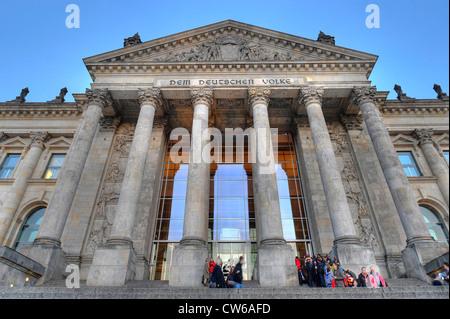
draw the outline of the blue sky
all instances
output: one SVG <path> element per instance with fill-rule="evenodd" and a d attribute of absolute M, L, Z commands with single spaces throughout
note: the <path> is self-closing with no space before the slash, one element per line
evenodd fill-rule
<path fill-rule="evenodd" d="M 279 0 L 275 1 L 257 0 L 211 0 L 207 1 L 171 0 L 150 1 L 136 0 L 0 0 L 0 101 L 12 100 L 19 94 L 22 88 L 29 87 L 30 91 L 26 101 L 33 102 L 53 100 L 63 86 L 68 88 L 67 101 L 73 101 L 72 93 L 84 93 L 92 81 L 81 59 L 123 47 L 123 39 L 139 32 L 142 40 L 146 41 L 229 19 L 316 40 L 320 30 L 335 37 L 337 45 L 378 55 L 379 59 L 370 78 L 380 91 L 392 91 L 388 98 L 397 98 L 393 88 L 398 83 L 409 96 L 417 98 L 435 98 L 434 83 L 440 84 L 445 92 L 449 93 L 449 2 L 445 0 L 422 1 L 414 0 L 357 0 L 327 1 Z M 67 29 L 65 22 L 69 13 L 65 12 L 66 6 L 72 3 L 80 7 L 80 29 Z M 365 11 L 368 4 L 377 4 L 380 9 L 380 28 L 367 29 L 365 22 L 368 15 Z"/>

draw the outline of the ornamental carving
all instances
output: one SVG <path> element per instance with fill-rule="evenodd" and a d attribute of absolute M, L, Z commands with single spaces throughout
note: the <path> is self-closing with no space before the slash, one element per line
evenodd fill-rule
<path fill-rule="evenodd" d="M 142 89 L 138 90 L 138 93 L 140 105 L 142 105 L 145 103 L 149 103 L 155 106 L 156 108 L 160 108 L 162 105 L 162 99 L 161 90 L 158 88 L 149 88 L 147 89 Z"/>
<path fill-rule="evenodd" d="M 373 249 L 375 253 L 381 253 L 379 243 L 374 230 L 373 223 L 368 210 L 368 205 L 362 189 L 362 187 L 351 152 L 347 135 L 345 128 L 341 123 L 335 121 L 328 124 L 330 135 L 333 145 L 337 162 L 340 169 L 341 176 L 344 186 L 348 203 L 359 239 L 364 243 L 370 245 Z"/>
<path fill-rule="evenodd" d="M 208 106 L 212 106 L 211 105 L 213 101 L 213 89 L 211 88 L 191 88 L 190 92 L 191 94 L 192 105 L 194 106 L 200 103 Z"/>
<path fill-rule="evenodd" d="M 432 143 L 434 144 L 433 136 L 434 132 L 433 129 L 416 129 L 413 133 L 412 135 L 415 139 L 419 141 L 420 144 Z"/>
<path fill-rule="evenodd" d="M 135 129 L 135 124 L 125 123 L 118 127 L 111 150 L 111 154 L 106 167 L 104 180 L 96 203 L 93 223 L 88 238 L 85 254 L 89 256 L 93 255 L 97 246 L 105 243 L 109 237 L 113 223 L 116 209 L 127 164 L 132 141 Z"/>
<path fill-rule="evenodd" d="M 187 51 L 176 52 L 172 52 L 163 57 L 154 59 L 153 62 L 207 62 L 212 61 L 216 62 L 239 61 L 289 61 L 293 60 L 298 61 L 305 59 L 299 56 L 293 55 L 292 50 L 283 51 L 279 51 L 273 48 L 263 47 L 260 43 L 252 42 L 245 38 L 228 35 L 210 41 L 199 44 Z"/>
<path fill-rule="evenodd" d="M 8 139 L 8 135 L 3 132 L 0 132 L 0 143 L 1 143 Z"/>
<path fill-rule="evenodd" d="M 341 120 L 347 130 L 363 130 L 363 125 L 362 127 L 363 121 L 363 117 L 360 115 L 342 115 L 341 113 Z"/>
<path fill-rule="evenodd" d="M 313 87 L 307 86 L 305 87 L 301 87 L 300 90 L 300 94 L 298 102 L 303 105 L 307 105 L 313 103 L 317 103 L 322 104 L 323 102 L 323 97 L 324 91 L 323 87 Z"/>
<path fill-rule="evenodd" d="M 248 90 L 250 106 L 258 103 L 267 105 L 268 106 L 270 102 L 270 96 L 271 92 L 270 88 L 257 87 L 253 87 Z"/>
<path fill-rule="evenodd" d="M 30 146 L 36 145 L 37 146 L 43 147 L 43 144 L 47 141 L 49 140 L 50 136 L 48 133 L 49 132 L 30 132 L 30 137 L 31 139 Z"/>
<path fill-rule="evenodd" d="M 88 105 L 91 104 L 95 104 L 105 108 L 112 106 L 113 101 L 110 93 L 108 89 L 86 89 L 86 96 L 88 101 Z"/>
<path fill-rule="evenodd" d="M 376 99 L 375 94 L 376 96 L 377 90 L 375 86 L 366 86 L 364 87 L 354 87 L 350 99 L 351 104 L 359 105 L 364 102 L 371 102 L 375 103 Z"/>

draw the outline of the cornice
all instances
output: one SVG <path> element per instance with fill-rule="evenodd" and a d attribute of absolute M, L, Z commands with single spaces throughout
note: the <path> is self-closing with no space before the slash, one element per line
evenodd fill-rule
<path fill-rule="evenodd" d="M 76 103 L 65 103 L 61 104 L 49 103 L 36 103 L 31 103 L 15 104 L 7 103 L 0 103 L 0 119 L 5 118 L 69 118 L 71 119 L 76 118 L 82 115 L 83 111 L 82 107 Z"/>
<path fill-rule="evenodd" d="M 417 99 L 410 102 L 401 102 L 397 100 L 386 100 L 383 105 L 379 106 L 381 113 L 385 115 L 406 115 L 429 114 L 444 115 L 448 115 L 449 109 L 449 102 L 436 99 Z"/>

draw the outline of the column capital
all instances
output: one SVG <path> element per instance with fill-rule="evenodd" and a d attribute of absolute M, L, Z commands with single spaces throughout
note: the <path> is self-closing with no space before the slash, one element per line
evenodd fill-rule
<path fill-rule="evenodd" d="M 434 132 L 432 128 L 428 129 L 416 129 L 412 134 L 413 137 L 418 140 L 420 145 L 422 145 L 428 143 L 432 143 L 434 144 L 433 136 L 433 132 Z"/>
<path fill-rule="evenodd" d="M 323 100 L 324 88 L 322 87 L 318 87 L 306 86 L 300 88 L 300 92 L 298 102 L 300 104 L 307 105 L 313 103 L 317 103 L 321 105 L 322 105 Z"/>
<path fill-rule="evenodd" d="M 139 100 L 141 108 L 144 104 L 149 104 L 153 105 L 156 109 L 161 108 L 162 104 L 162 96 L 161 91 L 159 88 L 155 88 L 151 87 L 152 88 L 143 89 L 139 89 L 138 92 Z"/>
<path fill-rule="evenodd" d="M 105 109 L 112 106 L 113 102 L 111 94 L 108 89 L 86 89 L 86 96 L 88 101 L 88 105 L 91 104 L 95 104 L 100 106 L 104 109 Z"/>
<path fill-rule="evenodd" d="M 264 104 L 267 106 L 269 106 L 270 99 L 271 89 L 267 87 L 252 87 L 248 89 L 248 93 L 249 97 L 250 105 L 254 105 L 257 103 Z"/>
<path fill-rule="evenodd" d="M 377 91 L 376 86 L 365 86 L 361 87 L 354 87 L 351 94 L 350 98 L 350 102 L 353 104 L 358 105 L 365 102 L 371 102 L 375 103 L 376 99 L 376 95 Z"/>
<path fill-rule="evenodd" d="M 298 116 L 293 116 L 292 119 L 293 122 L 296 127 L 306 128 L 310 127 L 309 119 L 307 115 L 300 115 Z"/>
<path fill-rule="evenodd" d="M 340 117 L 342 122 L 348 131 L 349 130 L 362 130 L 363 128 L 362 123 L 363 125 L 363 119 L 362 115 L 347 115 L 341 114 Z"/>
<path fill-rule="evenodd" d="M 44 143 L 50 138 L 50 134 L 49 136 L 48 132 L 37 131 L 35 132 L 30 132 L 30 139 L 31 137 L 30 147 L 33 146 L 37 146 L 42 148 L 44 147 Z"/>
<path fill-rule="evenodd" d="M 121 117 L 119 116 L 103 116 L 99 121 L 100 126 L 103 131 L 115 131 L 118 127 L 119 126 L 121 121 Z"/>
<path fill-rule="evenodd" d="M 190 90 L 192 105 L 194 106 L 197 104 L 204 104 L 208 106 L 209 108 L 212 104 L 213 100 L 213 90 L 212 88 L 204 87 L 201 87 L 197 88 L 191 88 Z"/>
<path fill-rule="evenodd" d="M 0 132 L 0 143 L 4 142 L 7 138 L 8 140 L 8 135 L 6 133 L 2 132 Z"/>

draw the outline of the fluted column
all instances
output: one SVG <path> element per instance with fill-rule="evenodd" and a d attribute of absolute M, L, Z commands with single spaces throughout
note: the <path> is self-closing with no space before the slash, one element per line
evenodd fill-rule
<path fill-rule="evenodd" d="M 93 90 L 87 89 L 86 94 L 88 101 L 88 106 L 83 115 L 83 119 L 79 127 L 74 141 L 67 155 L 57 182 L 55 186 L 55 190 L 52 197 L 36 238 L 33 244 L 46 243 L 51 243 L 60 246 L 60 241 L 71 206 L 86 162 L 93 139 L 96 133 L 99 121 L 102 116 L 102 111 L 108 104 L 113 103 L 108 90 Z"/>
<path fill-rule="evenodd" d="M 115 216 L 110 236 L 105 245 L 101 245 L 97 247 L 89 273 L 86 284 L 89 286 L 122 286 L 127 282 L 134 279 L 136 270 L 136 254 L 134 250 L 132 238 L 140 194 L 151 136 L 155 113 L 157 109 L 161 107 L 162 102 L 160 89 L 151 88 L 144 90 L 138 90 L 141 108 L 138 120 L 122 185 Z"/>
<path fill-rule="evenodd" d="M 376 153 L 392 195 L 404 228 L 407 238 L 407 243 L 412 243 L 416 241 L 433 241 L 421 213 L 415 196 L 393 145 L 389 134 L 382 120 L 375 103 L 376 87 L 355 87 L 352 94 L 351 99 L 352 103 L 359 106 L 373 144 Z"/>
<path fill-rule="evenodd" d="M 61 248 L 61 238 L 79 183 L 86 161 L 102 115 L 104 108 L 111 107 L 112 103 L 111 95 L 107 89 L 86 89 L 86 96 L 89 104 L 83 115 L 83 119 L 78 129 L 71 147 L 67 155 L 57 182 L 55 186 L 53 195 L 40 226 L 37 236 L 32 245 L 23 246 L 20 250 L 20 252 L 46 267 L 46 271 L 44 275 L 40 280 L 41 283 L 54 279 L 60 279 L 62 273 L 65 260 L 65 254 Z"/>
<path fill-rule="evenodd" d="M 106 243 L 125 243 L 132 244 L 132 236 L 137 208 L 140 191 L 144 174 L 144 169 L 151 138 L 153 123 L 156 110 L 161 107 L 162 103 L 160 89 L 139 90 L 140 106 L 141 108 L 130 152 L 130 156 L 128 162 L 121 189 L 115 217 L 110 237 Z"/>
<path fill-rule="evenodd" d="M 28 184 L 28 180 L 31 178 L 34 171 L 43 151 L 45 142 L 49 136 L 47 132 L 30 132 L 31 141 L 29 147 L 29 151 L 20 165 L 15 177 L 14 183 L 13 184 L 0 211 L 0 244 L 2 243 L 6 245 L 8 240 L 5 238 L 8 232 L 11 222 L 22 199 L 26 190 Z"/>
<path fill-rule="evenodd" d="M 191 147 L 187 187 L 183 232 L 183 237 L 179 244 L 175 249 L 170 274 L 169 285 L 177 287 L 188 287 L 201 286 L 204 262 L 209 254 L 207 246 L 208 236 L 209 194 L 210 194 L 210 159 L 202 157 L 202 152 L 205 147 L 210 141 L 210 136 L 208 132 L 209 109 L 213 100 L 213 90 L 209 88 L 191 88 L 192 103 L 194 110 L 191 138 Z"/>
<path fill-rule="evenodd" d="M 191 139 L 191 148 L 187 187 L 185 215 L 183 231 L 183 236 L 181 244 L 197 242 L 201 244 L 206 244 L 208 238 L 207 233 L 207 222 L 209 209 L 210 167 L 210 160 L 206 158 L 202 158 L 202 151 L 210 141 L 209 134 L 205 134 L 208 129 L 209 109 L 212 102 L 213 93 L 212 89 L 207 88 L 191 89 L 192 101 L 194 112 Z"/>
<path fill-rule="evenodd" d="M 437 180 L 439 187 L 448 207 L 449 205 L 449 176 L 446 169 L 445 165 L 444 160 L 438 151 L 433 140 L 433 129 L 416 129 L 413 134 L 413 135 L 419 142 L 420 147 L 434 176 L 437 177 Z"/>
<path fill-rule="evenodd" d="M 324 89 L 322 88 L 305 87 L 301 89 L 299 103 L 305 105 L 309 121 L 319 167 L 321 178 L 325 193 L 326 200 L 332 224 L 335 239 L 334 243 L 345 242 L 354 242 L 359 243 L 347 199 L 346 194 L 332 144 L 329 133 L 322 110 L 322 104 Z"/>
<path fill-rule="evenodd" d="M 255 162 L 252 166 L 254 191 L 255 194 L 264 194 L 264 196 L 258 196 L 258 201 L 260 225 L 260 245 L 273 243 L 286 244 L 283 234 L 280 206 L 276 177 L 275 164 L 268 110 L 271 90 L 268 88 L 250 88 L 249 93 L 250 111 L 253 117 L 253 124 L 256 144 L 252 149 L 256 151 Z"/>
<path fill-rule="evenodd" d="M 351 103 L 359 106 L 384 175 L 407 237 L 406 247 L 402 253 L 404 265 L 408 276 L 427 281 L 429 278 L 423 268 L 423 265 L 447 252 L 448 252 L 448 244 L 436 242 L 430 234 L 420 210 L 417 200 L 402 166 L 397 153 L 393 145 L 388 131 L 383 122 L 375 103 L 376 87 L 355 87 L 350 98 Z"/>
<path fill-rule="evenodd" d="M 248 90 L 250 113 L 253 119 L 254 135 L 252 150 L 256 152 L 252 166 L 253 180 L 253 190 L 255 195 L 255 207 L 257 207 L 259 240 L 257 261 L 255 267 L 255 276 L 262 287 L 278 287 L 298 285 L 298 275 L 293 262 L 295 255 L 292 247 L 287 244 L 283 234 L 279 197 L 276 176 L 275 161 L 272 142 L 272 135 L 270 127 L 268 110 L 271 91 L 269 87 L 253 87 Z"/>

